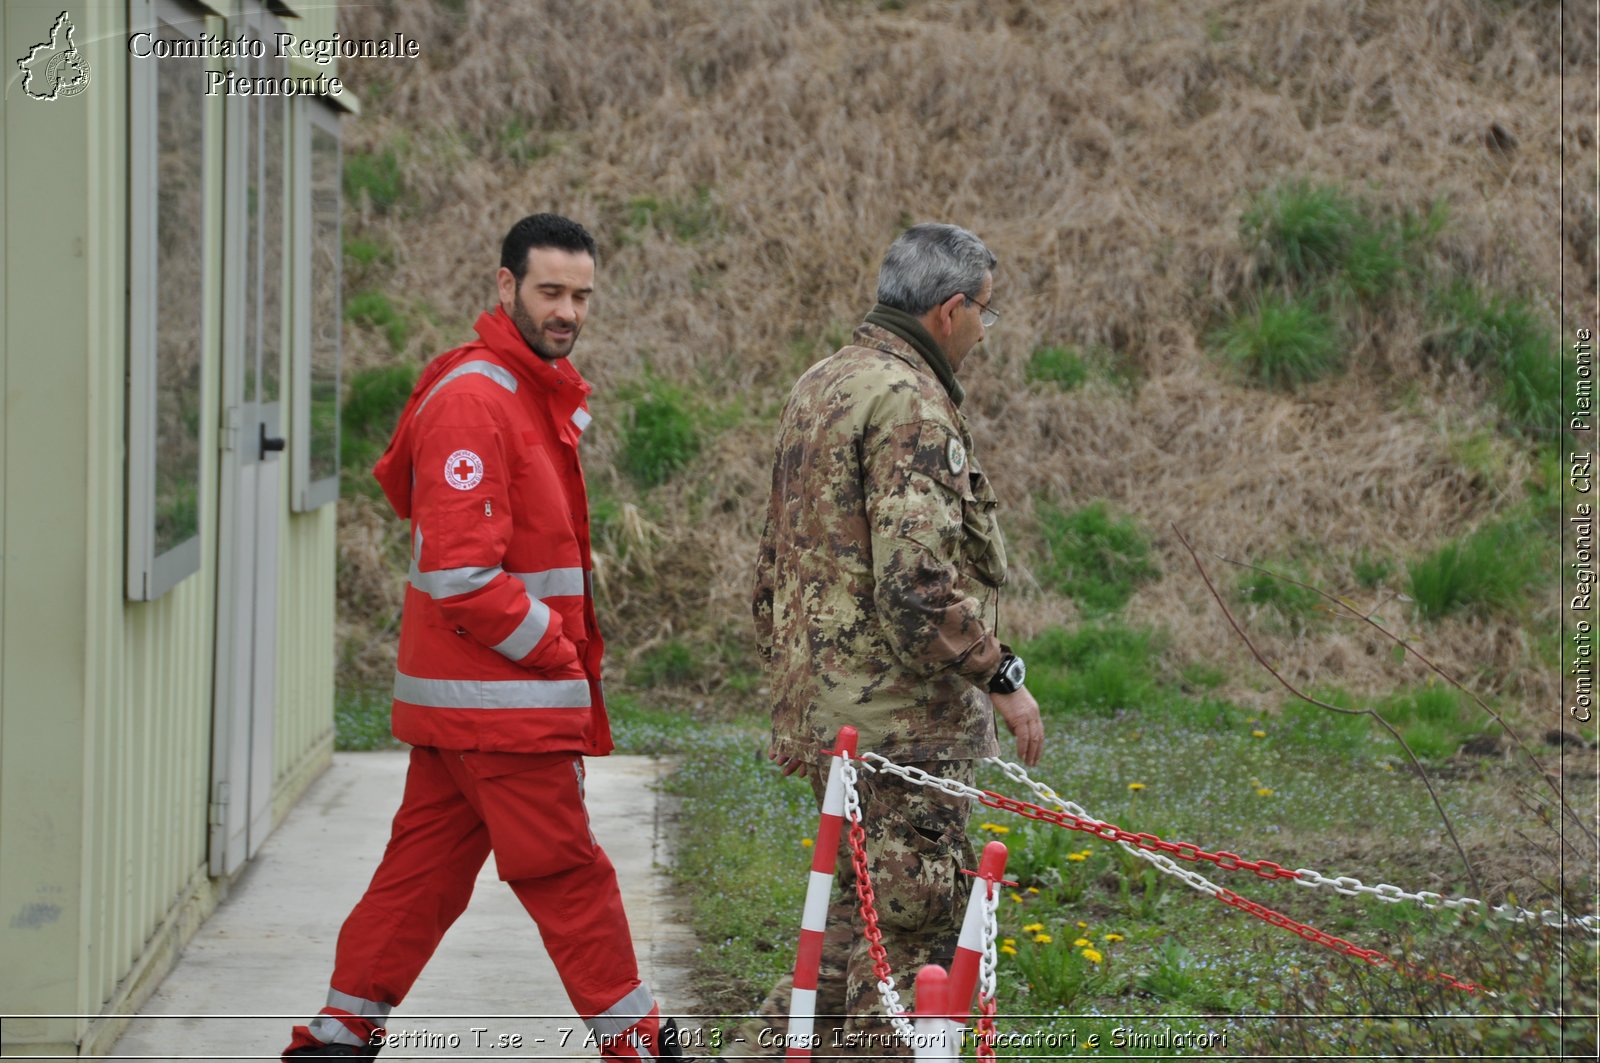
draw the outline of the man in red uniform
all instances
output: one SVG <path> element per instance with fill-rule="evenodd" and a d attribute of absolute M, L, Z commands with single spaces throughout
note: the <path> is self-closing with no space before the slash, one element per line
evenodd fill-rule
<path fill-rule="evenodd" d="M 393 731 L 413 748 L 405 790 L 386 851 L 370 885 L 340 931 L 327 1005 L 307 1026 L 296 1027 L 284 1060 L 376 1056 L 387 1015 L 402 1001 L 444 934 L 468 903 L 476 875 L 492 850 L 498 870 L 535 921 L 575 1009 L 587 1024 L 603 1059 L 680 1058 L 673 1022 L 662 1023 L 653 993 L 641 982 L 613 866 L 590 832 L 583 796 L 583 756 L 606 755 L 613 747 L 600 686 L 602 643 L 593 608 L 588 508 L 577 450 L 591 389 L 568 360 L 586 316 L 594 282 L 596 243 L 581 225 L 555 214 L 523 218 L 505 238 L 497 278 L 500 307 L 476 322 L 477 341 L 436 358 L 421 375 L 375 474 L 399 517 L 410 519 L 412 548 L 394 689 Z"/>

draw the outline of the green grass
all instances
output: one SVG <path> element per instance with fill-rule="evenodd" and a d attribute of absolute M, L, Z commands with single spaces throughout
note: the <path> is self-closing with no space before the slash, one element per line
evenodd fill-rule
<path fill-rule="evenodd" d="M 390 266 L 394 264 L 394 253 L 392 248 L 378 240 L 348 235 L 344 241 L 343 254 L 347 264 L 364 269 L 379 265 Z"/>
<path fill-rule="evenodd" d="M 1551 528 L 1526 515 L 1492 520 L 1459 538 L 1448 541 L 1431 552 L 1407 564 L 1408 591 L 1419 612 L 1430 620 L 1465 610 L 1509 611 L 1523 602 L 1530 591 L 1554 573 L 1555 545 Z"/>
<path fill-rule="evenodd" d="M 1160 640 L 1156 633 L 1112 623 L 1080 626 L 1071 630 L 1054 628 L 1017 647 L 1029 666 L 1027 685 L 1045 711 L 1052 714 L 1108 716 L 1120 711 L 1143 711 L 1158 699 L 1156 676 Z"/>
<path fill-rule="evenodd" d="M 624 231 L 622 235 L 623 242 L 637 242 L 644 230 L 655 229 L 682 243 L 692 243 L 711 238 L 721 231 L 724 225 L 720 209 L 715 202 L 710 188 L 702 186 L 690 197 L 683 199 L 664 199 L 651 195 L 636 196 L 628 202 L 623 218 Z"/>
<path fill-rule="evenodd" d="M 386 446 L 417 377 L 418 368 L 404 363 L 362 370 L 350 376 L 346 397 L 340 412 L 338 455 L 341 471 L 341 490 L 376 497 L 381 491 L 369 472 Z"/>
<path fill-rule="evenodd" d="M 1036 503 L 1041 539 L 1047 552 L 1035 568 L 1042 584 L 1069 596 L 1085 615 L 1101 615 L 1122 609 L 1139 585 L 1155 578 L 1160 573 L 1151 559 L 1148 539 L 1131 518 L 1113 516 L 1102 501 L 1073 511 L 1065 511 L 1047 502 Z"/>
<path fill-rule="evenodd" d="M 705 667 L 690 644 L 678 639 L 672 639 L 644 653 L 627 674 L 629 684 L 645 688 L 690 684 L 698 678 Z"/>
<path fill-rule="evenodd" d="M 1337 325 L 1310 298 L 1288 298 L 1268 293 L 1254 310 L 1234 316 L 1213 334 L 1210 342 L 1223 358 L 1248 379 L 1269 387 L 1292 390 L 1342 370 L 1343 352 Z"/>
<path fill-rule="evenodd" d="M 359 203 L 364 196 L 378 214 L 387 213 L 399 203 L 404 193 L 404 185 L 400 172 L 398 151 L 402 144 L 371 153 L 355 151 L 345 153 L 343 164 L 343 186 L 346 197 L 353 203 Z"/>
<path fill-rule="evenodd" d="M 1067 346 L 1049 346 L 1033 351 L 1024 374 L 1028 383 L 1048 383 L 1063 391 L 1071 390 L 1080 386 L 1090 377 L 1089 365 L 1075 348 Z"/>
<path fill-rule="evenodd" d="M 1278 185 L 1255 198 L 1240 220 L 1243 241 L 1258 254 L 1263 279 L 1284 289 L 1304 292 L 1321 291 L 1335 300 L 1348 296 L 1369 304 L 1406 292 L 1419 271 L 1422 256 L 1448 220 L 1444 204 L 1435 202 L 1426 213 L 1387 213 L 1337 187 L 1301 179 Z"/>
<path fill-rule="evenodd" d="M 624 393 L 629 415 L 623 433 L 623 452 L 618 462 L 637 486 L 647 488 L 664 483 L 696 457 L 703 445 L 699 414 L 687 389 L 655 377 L 649 376 Z"/>
<path fill-rule="evenodd" d="M 343 684 L 335 684 L 335 749 L 342 752 L 383 750 L 405 748 L 404 744 L 393 738 L 391 730 L 391 691 L 386 688 L 347 687 Z"/>
<path fill-rule="evenodd" d="M 1466 280 L 1459 278 L 1435 288 L 1430 294 L 1429 310 L 1432 333 L 1427 345 L 1431 353 L 1447 356 L 1476 371 L 1487 372 L 1500 382 L 1496 402 L 1510 423 L 1525 434 L 1542 439 L 1556 438 L 1561 432 L 1562 414 L 1559 346 L 1544 316 L 1526 299 L 1486 291 Z"/>
<path fill-rule="evenodd" d="M 1135 383 L 1135 372 L 1115 351 L 1102 347 L 1092 347 L 1087 350 L 1068 345 L 1051 345 L 1036 349 L 1030 354 L 1024 374 L 1028 383 L 1052 387 L 1062 391 L 1071 391 L 1094 379 L 1102 379 L 1121 389 L 1131 388 Z"/>
<path fill-rule="evenodd" d="M 354 293 L 344 304 L 344 317 L 353 323 L 382 331 L 392 351 L 398 354 L 403 352 L 410 333 L 410 323 L 407 317 L 384 292 L 372 289 Z"/>
<path fill-rule="evenodd" d="M 1262 567 L 1267 571 L 1242 570 L 1235 585 L 1235 595 L 1240 602 L 1270 610 L 1285 627 L 1297 631 L 1304 631 L 1311 621 L 1323 608 L 1325 602 L 1317 591 L 1310 588 L 1311 580 L 1300 565 L 1268 563 Z M 1279 578 L 1274 572 L 1290 577 L 1297 582 Z"/>
<path fill-rule="evenodd" d="M 1171 1055 L 1137 1043 L 1113 1050 L 1114 1031 L 1226 1033 L 1229 1058 L 1280 1050 L 1286 1034 L 1278 1012 L 1307 1010 L 1325 1017 L 1298 1025 L 1292 1036 L 1320 1058 L 1391 1043 L 1396 1034 L 1368 1015 L 1390 1013 L 1492 1014 L 1499 1004 L 1365 968 L 1198 893 L 1109 842 L 986 808 L 974 808 L 971 826 L 976 846 L 998 837 L 1011 851 L 999 913 L 1000 1031 L 1015 1038 L 1032 1033 L 1120 1055 Z M 1264 860 L 1416 886 L 1424 878 L 1447 894 L 1462 892 L 1460 865 L 1446 852 L 1426 793 L 1404 770 L 1386 768 L 1395 753 L 1392 741 L 1369 736 L 1375 725 L 1308 708 L 1222 730 L 1200 730 L 1129 716 L 1078 727 L 1052 716 L 1044 761 L 1031 773 L 1095 815 L 1125 828 Z M 809 785 L 781 778 L 764 760 L 765 729 L 754 726 L 703 729 L 697 754 L 668 783 L 683 803 L 683 835 L 703 842 L 681 849 L 678 870 L 700 941 L 697 991 L 712 1010 L 737 1021 L 791 965 L 816 816 Z M 1183 865 L 1293 918 L 1432 969 L 1483 978 L 1500 956 L 1556 944 L 1553 930 L 1485 926 L 1479 947 L 1462 950 L 1462 924 L 1447 914 L 1276 883 L 1202 864 Z M 1493 820 L 1498 780 L 1456 781 L 1444 795 L 1457 826 Z M 1425 688 L 1391 698 L 1384 706 L 1402 725 L 1449 716 L 1450 705 Z M 1408 854 L 1402 867 L 1391 856 L 1352 857 L 1347 847 L 1352 828 L 1380 852 Z M 1022 789 L 984 767 L 978 786 L 1018 796 Z M 1042 1052 L 1015 1041 L 1001 1046 L 1001 1058 L 1038 1059 Z M 1519 985 L 1524 977 L 1508 965 L 1499 984 Z M 897 984 L 909 991 L 910 975 L 895 971 Z M 1343 731 L 1354 740 L 1329 742 Z"/>

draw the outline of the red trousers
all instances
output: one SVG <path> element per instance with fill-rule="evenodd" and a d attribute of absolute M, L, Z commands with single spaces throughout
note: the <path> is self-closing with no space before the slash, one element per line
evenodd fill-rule
<path fill-rule="evenodd" d="M 583 797 L 582 757 L 566 753 L 526 754 L 459 752 L 417 746 L 412 752 L 404 794 L 386 850 L 366 892 L 340 930 L 328 1010 L 370 1016 L 380 1027 L 390 1007 L 401 1003 L 447 930 L 467 906 L 478 872 L 492 850 L 500 879 L 507 882 L 534 920 L 575 1010 L 601 1038 L 620 1042 L 605 1057 L 652 1059 L 659 1014 L 649 988 L 642 986 L 613 866 L 591 833 Z"/>

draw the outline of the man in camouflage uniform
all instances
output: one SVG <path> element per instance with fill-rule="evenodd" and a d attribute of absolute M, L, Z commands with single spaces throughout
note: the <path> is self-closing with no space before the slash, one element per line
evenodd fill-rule
<path fill-rule="evenodd" d="M 892 244 L 879 271 L 877 302 L 848 345 L 808 370 L 793 387 L 781 422 L 769 506 L 757 567 L 753 614 L 774 697 L 772 757 L 789 774 L 809 775 L 820 805 L 829 747 L 842 724 L 858 728 L 860 749 L 971 784 L 977 759 L 997 754 L 996 711 L 1016 737 L 1018 757 L 1036 764 L 1044 739 L 1038 706 L 1020 682 L 1021 663 L 997 640 L 993 626 L 1006 565 L 994 494 L 976 459 L 955 372 L 998 314 L 991 310 L 994 256 L 974 234 L 952 225 L 911 227 Z M 908 992 L 922 964 L 951 962 L 966 894 L 959 869 L 977 867 L 966 830 L 969 802 L 889 776 L 861 773 L 858 784 L 880 925 L 897 986 Z M 829 913 L 817 1005 L 818 1054 L 878 1058 L 910 1057 L 884 1015 L 855 899 L 848 845 L 841 847 L 837 892 Z M 782 1054 L 758 1045 L 763 1027 L 782 1033 L 792 979 L 784 979 L 724 1053 L 729 1058 Z"/>

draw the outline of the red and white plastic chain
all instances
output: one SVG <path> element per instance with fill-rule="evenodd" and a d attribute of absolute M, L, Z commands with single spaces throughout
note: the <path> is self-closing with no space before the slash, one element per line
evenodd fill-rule
<path fill-rule="evenodd" d="M 878 979 L 877 987 L 889 1020 L 899 1035 L 909 1044 L 916 1044 L 916 1034 L 893 983 L 893 976 L 882 941 L 875 905 L 875 899 L 865 849 L 865 835 L 862 812 L 856 789 L 857 770 L 846 754 L 839 757 L 848 827 L 847 836 L 856 877 L 856 888 L 874 973 Z"/>
<path fill-rule="evenodd" d="M 1328 877 L 1311 868 L 1297 868 L 1293 880 L 1295 884 L 1310 888 L 1325 887 L 1347 896 L 1366 895 L 1387 903 L 1412 901 L 1422 908 L 1478 911 L 1517 923 L 1536 923 L 1548 927 L 1570 926 L 1600 935 L 1600 915 L 1574 916 L 1552 910 L 1534 911 L 1510 904 L 1489 907 L 1474 898 L 1446 898 L 1439 894 L 1426 891 L 1408 892 L 1389 884 L 1370 886 L 1351 876 Z M 1095 819 L 1080 806 L 1063 799 L 1047 786 L 1032 779 L 1022 767 L 997 758 L 986 758 L 1010 778 L 1027 786 L 1044 801 L 1055 804 L 1059 809 L 1087 819 Z M 1196 890 L 1215 896 L 1221 888 L 1198 874 L 1185 870 L 1164 856 L 1120 841 L 1123 849 L 1184 880 Z"/>
<path fill-rule="evenodd" d="M 996 913 L 999 900 L 999 883 L 987 882 L 984 911 L 983 949 L 980 962 L 978 999 L 980 1016 L 977 1023 L 976 1057 L 981 1060 L 995 1060 L 994 1042 L 996 1035 L 995 1017 L 997 1010 L 997 947 L 998 929 Z"/>
<path fill-rule="evenodd" d="M 896 765 L 874 754 L 865 754 L 878 762 L 878 769 L 903 777 L 911 782 L 970 797 L 987 806 L 1094 835 L 1108 841 L 1131 843 L 1142 849 L 1156 849 L 1189 860 L 1211 860 L 1226 869 L 1247 869 L 1264 878 L 1294 878 L 1296 873 L 1270 861 L 1247 861 L 1229 852 L 1209 853 L 1190 843 L 1170 843 L 1152 834 L 1133 834 L 1118 827 L 1069 812 L 1053 810 L 988 791 L 982 791 L 953 780 L 937 778 L 919 769 Z M 1482 991 L 1483 987 L 1472 982 L 1463 982 L 1448 974 L 1424 971 L 1299 922 L 1221 887 L 1212 886 L 1209 892 L 1220 901 L 1308 940 L 1376 966 L 1392 966 L 1401 972 L 1423 980 L 1438 981 L 1469 992 Z"/>

